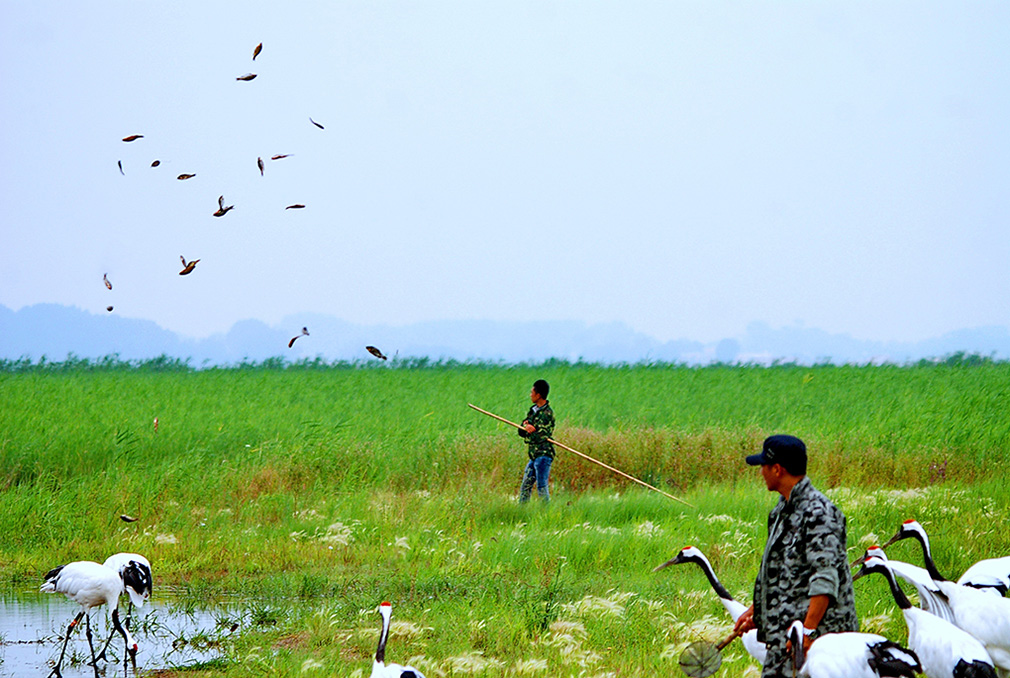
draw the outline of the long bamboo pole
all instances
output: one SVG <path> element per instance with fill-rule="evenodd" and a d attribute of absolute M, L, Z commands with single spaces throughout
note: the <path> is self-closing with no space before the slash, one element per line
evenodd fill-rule
<path fill-rule="evenodd" d="M 572 448 L 556 441 L 552 439 L 548 438 L 549 442 L 591 462 L 599 465 L 615 473 L 636 483 L 692 508 L 697 508 L 689 503 L 677 497 L 667 493 L 647 483 Z M 479 412 L 518 429 L 522 429 L 522 426 L 483 409 L 472 404 L 468 403 L 469 407 Z"/>

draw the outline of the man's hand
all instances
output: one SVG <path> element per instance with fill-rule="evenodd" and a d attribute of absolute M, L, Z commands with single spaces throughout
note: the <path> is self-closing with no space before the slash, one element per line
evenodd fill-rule
<path fill-rule="evenodd" d="M 522 425 L 524 429 L 527 433 L 533 433 L 536 429 L 535 425 L 529 424 L 527 420 L 524 420 Z"/>
<path fill-rule="evenodd" d="M 734 632 L 741 635 L 756 628 L 756 625 L 753 619 L 754 609 L 752 604 L 748 609 L 743 612 L 737 620 L 734 627 Z"/>

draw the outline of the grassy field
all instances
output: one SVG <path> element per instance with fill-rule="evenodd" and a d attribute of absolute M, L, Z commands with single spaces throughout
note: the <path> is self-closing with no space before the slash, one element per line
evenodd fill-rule
<path fill-rule="evenodd" d="M 531 366 L 401 364 L 254 366 L 195 371 L 177 363 L 0 365 L 0 569 L 5 587 L 30 591 L 53 565 L 128 550 L 145 553 L 154 563 L 157 592 L 194 606 L 233 593 L 251 601 L 239 632 L 221 641 L 229 661 L 184 675 L 368 675 L 376 637 L 379 601 L 395 604 L 389 659 L 413 663 L 428 675 L 634 676 L 679 672 L 675 659 L 686 642 L 728 634 L 730 623 L 699 571 L 682 567 L 653 574 L 650 569 L 690 543 L 706 552 L 731 592 L 747 601 L 765 537 L 764 520 L 775 499 L 742 460 L 768 433 L 789 432 L 805 438 L 811 451 L 811 478 L 847 512 L 852 553 L 890 536 L 904 518 L 917 518 L 930 531 L 939 567 L 954 575 L 979 558 L 1010 554 L 1010 498 L 1003 479 L 1010 439 L 1010 364 L 956 360 L 937 365 L 846 367 L 687 367 L 660 365 L 613 367 L 560 363 Z M 525 455 L 516 433 L 466 407 L 468 401 L 517 421 L 526 413 L 530 383 L 548 378 L 559 423 L 555 438 L 691 502 L 690 508 L 638 487 L 563 452 L 553 466 L 551 505 L 517 506 L 514 497 Z M 881 581 L 857 581 L 857 602 L 864 627 L 902 641 L 904 627 Z M 720 676 L 758 675 L 737 646 Z M 911 543 L 895 544 L 893 557 L 920 562 Z M 140 518 L 135 524 L 119 521 L 122 512 Z"/>

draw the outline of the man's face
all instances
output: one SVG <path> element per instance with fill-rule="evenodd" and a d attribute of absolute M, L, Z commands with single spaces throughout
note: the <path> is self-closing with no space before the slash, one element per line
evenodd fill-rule
<path fill-rule="evenodd" d="M 531 400 L 533 403 L 537 403 L 541 398 L 540 394 L 534 389 L 531 389 L 530 396 Z"/>
<path fill-rule="evenodd" d="M 778 464 L 766 464 L 761 466 L 761 474 L 769 491 L 778 491 L 782 476 L 782 467 Z"/>

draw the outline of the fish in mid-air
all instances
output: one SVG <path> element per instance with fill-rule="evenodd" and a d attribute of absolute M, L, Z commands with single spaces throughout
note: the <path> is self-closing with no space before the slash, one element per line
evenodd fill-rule
<path fill-rule="evenodd" d="M 152 168 L 157 167 L 161 164 L 161 161 L 156 159 L 151 164 L 151 166 Z"/>
<path fill-rule="evenodd" d="M 128 523 L 136 522 L 138 519 L 134 517 L 132 517 L 126 514 L 121 514 L 120 517 L 121 520 Z"/>
<path fill-rule="evenodd" d="M 271 160 L 277 160 L 285 158 L 290 156 L 292 154 L 279 154 L 271 157 Z"/>
<path fill-rule="evenodd" d="M 225 215 L 228 211 L 234 208 L 234 205 L 228 206 L 224 206 L 224 200 L 223 195 L 219 197 L 218 203 L 220 208 L 212 215 L 216 217 L 221 217 Z"/>
<path fill-rule="evenodd" d="M 253 53 L 252 60 L 255 61 L 257 56 L 261 53 L 263 47 L 263 43 L 261 41 L 254 49 Z"/>
<path fill-rule="evenodd" d="M 103 281 L 108 290 L 112 290 L 113 288 L 112 284 L 111 283 L 108 279 L 107 277 L 107 273 L 103 275 Z"/>
<path fill-rule="evenodd" d="M 110 305 L 106 307 L 106 309 L 108 312 L 112 312 L 114 309 L 115 308 L 111 305 Z"/>
<path fill-rule="evenodd" d="M 257 157 L 257 165 L 262 177 L 264 174 L 264 165 L 263 161 L 261 157 Z"/>
<path fill-rule="evenodd" d="M 196 176 L 196 174 L 188 174 L 184 173 L 177 176 L 178 181 L 179 180 L 187 180 Z"/>
<path fill-rule="evenodd" d="M 186 261 L 184 257 L 180 254 L 180 258 L 184 267 L 182 271 L 180 271 L 179 275 L 187 275 L 191 273 L 195 268 L 200 259 L 193 260 L 189 262 Z"/>
<path fill-rule="evenodd" d="M 302 204 L 293 204 L 288 206 L 284 209 L 304 209 L 306 205 Z"/>
<path fill-rule="evenodd" d="M 301 333 L 302 334 L 297 335 L 290 340 L 288 346 L 290 348 L 292 347 L 296 340 L 302 336 L 308 336 L 309 334 L 307 327 L 303 327 Z"/>
<path fill-rule="evenodd" d="M 120 159 L 120 161 L 117 161 L 117 163 L 119 170 L 121 173 L 121 174 L 125 176 L 125 172 L 124 172 L 122 164 Z"/>
<path fill-rule="evenodd" d="M 236 80 L 241 81 L 250 81 L 256 78 L 258 74 L 251 73 L 247 73 L 247 74 L 237 77 Z"/>
<path fill-rule="evenodd" d="M 381 351 L 381 350 L 374 346 L 365 346 L 366 349 L 370 354 L 379 359 L 385 360 L 389 359 Z"/>
<path fill-rule="evenodd" d="M 144 137 L 143 136 L 143 135 L 134 134 L 123 138 L 122 141 L 125 142 L 131 142 Z"/>
<path fill-rule="evenodd" d="M 310 117 L 309 118 L 310 122 L 314 125 L 320 129 L 325 129 L 324 126 L 319 123 L 315 121 Z"/>

